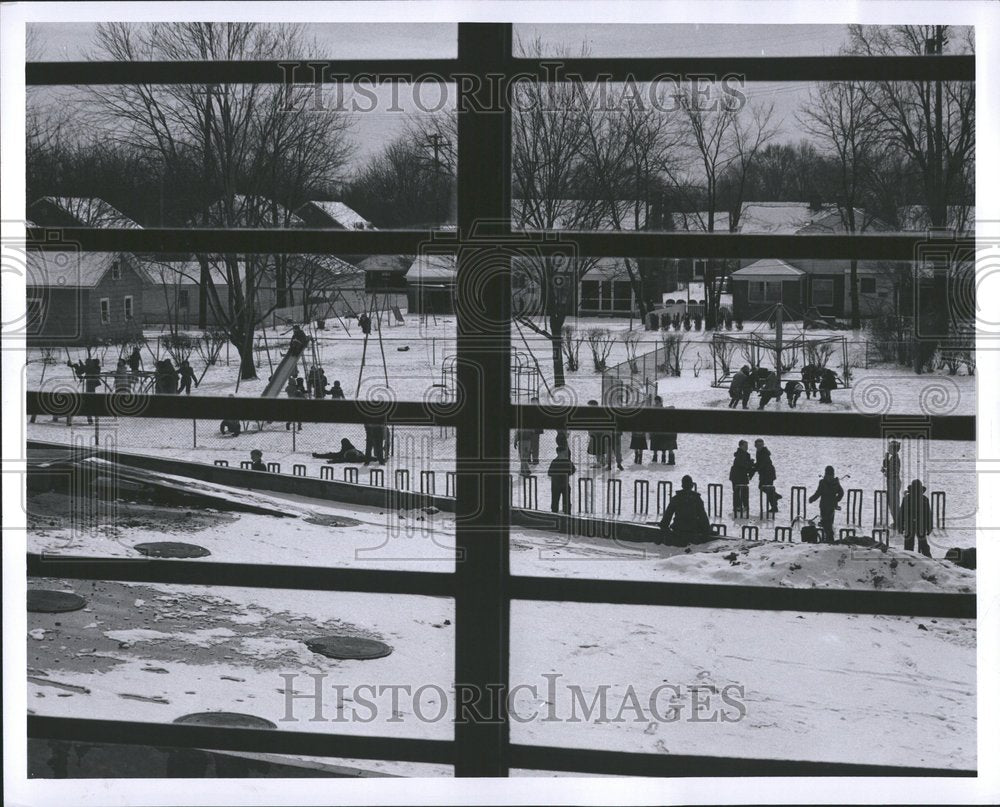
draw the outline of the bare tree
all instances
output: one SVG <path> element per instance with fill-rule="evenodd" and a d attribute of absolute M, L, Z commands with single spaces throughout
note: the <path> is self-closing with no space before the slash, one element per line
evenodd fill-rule
<path fill-rule="evenodd" d="M 950 81 L 877 81 L 862 84 L 861 88 L 878 122 L 879 135 L 885 145 L 901 152 L 916 166 L 929 227 L 938 228 L 954 226 L 950 212 L 954 206 L 963 207 L 973 195 L 972 168 L 975 145 L 975 87 L 972 82 Z M 946 52 L 974 52 L 972 28 L 961 31 L 944 26 L 867 26 L 851 25 L 849 47 L 852 52 L 867 55 L 903 54 L 942 54 Z M 923 324 L 917 331 L 935 330 L 941 334 L 950 330 L 949 318 L 943 307 L 927 304 L 914 309 L 913 315 Z M 936 349 L 936 339 L 921 338 L 912 358 L 914 369 L 919 373 Z M 943 274 L 950 274 L 956 268 L 943 262 Z M 926 329 L 930 320 L 936 320 L 936 325 Z"/>
<path fill-rule="evenodd" d="M 515 228 L 530 230 L 598 229 L 604 205 L 593 195 L 593 178 L 583 157 L 587 141 L 587 97 L 583 87 L 576 83 L 520 81 L 513 88 L 513 109 L 512 178 L 515 203 L 512 207 L 512 223 Z M 565 385 L 562 342 L 564 325 L 576 302 L 576 291 L 583 276 L 595 263 L 594 259 L 538 256 L 517 261 L 513 271 L 536 298 L 514 308 L 519 322 L 550 341 L 554 372 L 553 382 L 556 387 Z M 521 51 L 540 56 L 543 51 L 539 42 L 517 44 Z M 536 324 L 531 316 L 541 312 L 545 325 Z"/>
<path fill-rule="evenodd" d="M 763 106 L 743 105 L 736 96 L 723 94 L 713 103 L 703 108 L 692 95 L 679 94 L 678 98 L 687 126 L 686 145 L 691 162 L 698 167 L 693 170 L 704 179 L 703 191 L 706 208 L 704 215 L 696 214 L 700 228 L 708 233 L 716 231 L 716 213 L 728 212 L 726 229 L 731 232 L 738 231 L 743 205 L 748 189 L 751 172 L 760 152 L 775 136 L 778 128 L 772 123 L 773 105 Z M 706 273 L 706 328 L 714 327 L 723 288 L 722 278 L 715 279 L 710 268 Z M 679 190 L 690 187 L 686 177 L 680 175 L 676 168 L 668 164 L 663 167 Z M 722 262 L 722 276 L 728 275 L 728 262 Z"/>
<path fill-rule="evenodd" d="M 807 103 L 800 112 L 799 119 L 805 129 L 817 137 L 825 150 L 834 157 L 837 169 L 835 181 L 837 209 L 842 227 L 849 233 L 864 232 L 873 219 L 866 211 L 868 205 L 864 204 L 874 151 L 879 137 L 875 111 L 871 107 L 861 86 L 855 82 L 833 82 L 814 88 Z M 851 259 L 850 266 L 851 326 L 855 331 L 861 328 L 860 292 L 857 259 Z"/>
<path fill-rule="evenodd" d="M 291 209 L 307 199 L 311 188 L 325 184 L 342 166 L 350 150 L 346 136 L 350 121 L 344 114 L 309 114 L 312 88 L 254 84 L 192 84 L 158 85 L 139 84 L 92 87 L 89 91 L 99 111 L 94 123 L 103 127 L 107 137 L 119 139 L 144 150 L 169 170 L 175 166 L 196 166 L 203 179 L 201 198 L 191 200 L 188 223 L 196 226 L 240 227 L 287 226 Z M 112 23 L 99 26 L 97 38 L 102 58 L 120 61 L 167 60 L 245 60 L 307 57 L 312 54 L 300 26 L 241 23 L 184 23 L 140 24 Z M 258 299 L 261 289 L 272 283 L 282 298 L 290 284 L 288 257 L 270 255 L 198 255 L 203 312 L 211 308 L 241 355 L 241 378 L 257 377 L 253 357 L 254 332 L 266 316 Z M 222 273 L 227 290 L 225 304 L 215 290 L 212 267 Z"/>

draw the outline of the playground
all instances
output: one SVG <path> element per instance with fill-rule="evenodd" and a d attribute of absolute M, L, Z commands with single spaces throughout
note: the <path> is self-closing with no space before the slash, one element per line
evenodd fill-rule
<path fill-rule="evenodd" d="M 679 434 L 676 465 L 633 462 L 629 432 L 621 435 L 622 467 L 595 467 L 587 451 L 587 432 L 572 432 L 569 441 L 576 472 L 571 492 L 573 511 L 604 519 L 641 523 L 656 521 L 683 475 L 690 474 L 698 484 L 713 523 L 723 525 L 729 537 L 742 535 L 745 527 L 756 528 L 761 538 L 786 537 L 774 527 L 792 527 L 794 518 L 815 516 L 815 507 L 801 508 L 796 487 L 811 495 L 826 465 L 834 465 L 851 500 L 843 502 L 834 527 L 868 535 L 886 526 L 881 465 L 886 446 L 878 439 L 766 438 L 777 468 L 777 489 L 785 497 L 775 519 L 766 518 L 753 487 L 748 518 L 736 518 L 727 474 L 738 439 L 753 441 L 758 435 Z M 238 467 L 257 449 L 273 471 L 452 496 L 455 444 L 451 429 L 391 427 L 386 464 L 330 464 L 311 455 L 339 450 L 344 437 L 363 452 L 366 437 L 360 424 L 303 424 L 245 422 L 238 438 L 220 434 L 217 422 L 130 417 L 89 423 L 79 417 L 71 425 L 42 416 L 26 426 L 29 440 L 119 447 L 119 451 Z M 230 345 L 190 334 L 186 354 L 195 372 L 194 395 L 282 395 L 291 372 L 306 380 L 312 367 L 321 367 L 329 384 L 338 380 L 348 399 L 443 401 L 455 399 L 455 326 L 454 317 L 402 315 L 398 318 L 387 311 L 375 318 L 368 338 L 354 319 L 328 319 L 323 330 L 306 324 L 309 343 L 297 358 L 289 356 L 291 326 L 279 322 L 259 333 L 255 346 L 258 378 L 239 380 L 239 360 Z M 578 320 L 568 327 L 569 338 L 582 340 L 576 370 L 565 370 L 566 386 L 554 388 L 550 341 L 518 325 L 513 338 L 512 387 L 516 399 L 526 404 L 536 394 L 541 403 L 582 403 L 608 399 L 608 391 L 646 389 L 648 376 L 667 406 L 705 409 L 706 418 L 730 402 L 725 382 L 719 385 L 718 331 L 641 331 L 633 320 L 600 320 L 595 362 L 585 328 L 595 329 L 594 321 Z M 832 342 L 838 346 L 824 355 L 831 365 L 846 359 L 849 387 L 834 389 L 830 405 L 802 396 L 793 411 L 784 397 L 767 405 L 794 417 L 797 411 L 849 411 L 873 414 L 975 414 L 975 377 L 966 373 L 916 375 L 907 368 L 873 362 L 867 343 L 845 340 L 842 332 L 803 331 L 798 323 L 784 323 L 785 344 Z M 936 552 L 975 544 L 975 451 L 974 444 L 916 439 L 906 442 L 901 455 L 903 481 L 922 479 L 942 518 L 931 540 Z M 555 455 L 554 432 L 540 435 L 538 461 L 523 480 L 516 450 L 511 451 L 512 504 L 529 509 L 548 510 L 548 465 Z M 65 361 L 85 358 L 82 348 L 58 352 L 34 352 L 27 368 L 29 389 L 76 393 L 83 387 Z M 747 325 L 747 356 L 740 355 L 740 331 L 724 332 L 724 339 L 733 343 L 728 369 L 760 355 L 759 342 L 774 341 L 774 328 L 764 323 Z M 144 369 L 178 352 L 169 334 L 147 332 L 140 350 Z M 786 377 L 796 378 L 807 353 L 803 347 L 783 353 Z M 682 355 L 663 365 L 664 337 L 679 338 Z M 109 377 L 119 348 L 94 349 Z M 105 389 L 112 389 L 113 379 L 104 377 Z M 657 359 L 655 364 L 642 360 L 649 353 Z"/>

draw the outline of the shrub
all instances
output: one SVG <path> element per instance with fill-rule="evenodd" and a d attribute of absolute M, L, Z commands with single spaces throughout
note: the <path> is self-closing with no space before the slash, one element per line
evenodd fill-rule
<path fill-rule="evenodd" d="M 588 331 L 587 336 L 587 340 L 591 350 L 595 371 L 602 372 L 607 369 L 607 359 L 612 349 L 615 340 L 614 335 L 610 333 L 607 329 L 595 328 Z"/>

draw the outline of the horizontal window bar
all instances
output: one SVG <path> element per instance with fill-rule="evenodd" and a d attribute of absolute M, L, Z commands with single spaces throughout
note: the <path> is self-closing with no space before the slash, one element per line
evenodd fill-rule
<path fill-rule="evenodd" d="M 416 255 L 432 242 L 429 231 L 313 230 L 286 228 L 255 229 L 177 228 L 122 229 L 98 228 L 50 228 L 30 227 L 26 230 L 27 246 L 47 250 L 66 251 L 68 247 L 88 252 L 98 251 L 159 253 L 322 254 L 361 255 Z M 435 251 L 448 250 L 435 240 Z M 452 237 L 453 249 L 458 245 Z"/>
<path fill-rule="evenodd" d="M 869 56 L 841 55 L 843 56 L 712 57 L 657 57 L 637 58 L 615 57 L 579 58 L 513 58 L 508 68 L 515 75 L 537 76 L 542 81 L 567 80 L 651 81 L 664 76 L 678 76 L 683 79 L 737 75 L 747 81 L 790 82 L 821 81 L 975 81 L 975 56 L 968 55 L 912 56 Z"/>
<path fill-rule="evenodd" d="M 570 407 L 512 405 L 497 401 L 494 412 L 506 428 L 563 428 L 586 430 L 613 427 L 623 431 L 667 431 L 708 434 L 746 434 L 823 437 L 874 438 L 917 430 L 928 439 L 974 441 L 976 437 L 976 417 L 971 415 L 879 415 L 875 414 L 765 411 L 641 408 L 627 410 L 588 406 Z M 398 425 L 428 426 L 432 425 L 480 427 L 478 418 L 459 404 L 435 404 L 412 401 L 381 403 L 358 401 L 202 396 L 185 396 L 181 402 L 173 395 L 128 395 L 27 391 L 26 396 L 27 414 L 84 415 L 186 419 L 241 419 L 330 423 L 363 423 L 377 419 Z"/>
<path fill-rule="evenodd" d="M 156 253 L 319 254 L 447 254 L 461 247 L 508 248 L 513 256 L 528 254 L 567 257 L 632 257 L 721 259 L 758 258 L 801 259 L 807 258 L 910 261 L 933 257 L 941 260 L 941 251 L 975 250 L 974 237 L 932 238 L 926 233 L 854 235 L 776 235 L 731 233 L 602 231 L 513 232 L 501 230 L 489 236 L 460 241 L 455 235 L 415 230 L 405 231 L 310 230 L 289 228 L 250 229 L 170 228 L 132 229 L 50 228 L 28 227 L 27 246 L 48 250 L 66 251 L 68 245 L 82 251 L 119 251 Z"/>
<path fill-rule="evenodd" d="M 881 438 L 893 433 L 904 433 L 916 430 L 929 439 L 974 441 L 976 437 L 976 418 L 972 415 L 933 416 L 916 414 L 885 415 L 869 414 L 766 410 L 669 409 L 649 407 L 628 408 L 586 407 L 567 407 L 514 405 L 513 421 L 523 428 L 564 428 L 586 430 L 613 427 L 623 431 L 665 431 L 681 433 L 781 435 L 785 436 Z"/>
<path fill-rule="evenodd" d="M 338 81 L 384 82 L 389 81 L 452 81 L 460 68 L 456 59 L 416 59 L 325 60 L 319 59 L 267 61 L 110 61 L 30 62 L 25 65 L 26 86 L 172 84 L 281 84 L 291 81 L 304 84 Z"/>
<path fill-rule="evenodd" d="M 374 401 L 270 398 L 254 397 L 185 396 L 181 399 L 174 395 L 140 394 L 98 394 L 27 391 L 26 396 L 27 414 L 80 415 L 182 419 L 228 419 L 272 421 L 295 421 L 322 423 L 363 423 L 379 420 L 392 424 L 417 426 L 454 425 L 468 419 L 457 404 L 434 404 L 415 401 L 393 401 L 382 403 Z"/>
<path fill-rule="evenodd" d="M 922 251 L 935 251 L 939 260 L 941 250 L 955 251 L 976 249 L 974 237 L 932 238 L 927 233 L 883 234 L 784 235 L 717 232 L 652 232 L 618 231 L 584 232 L 562 230 L 544 233 L 515 231 L 514 236 L 524 237 L 524 249 L 532 249 L 543 255 L 594 257 L 733 259 L 747 258 L 873 260 L 913 261 L 923 259 Z"/>
<path fill-rule="evenodd" d="M 453 597 L 454 577 L 449 573 L 362 569 L 318 568 L 305 566 L 228 563 L 181 560 L 95 558 L 91 556 L 53 555 L 30 553 L 26 556 L 28 577 L 49 577 L 83 580 L 110 580 L 132 582 L 346 592 L 444 597 Z"/>
<path fill-rule="evenodd" d="M 510 58 L 493 68 L 508 75 L 545 81 L 562 80 L 652 81 L 667 76 L 686 80 L 707 76 L 717 77 L 737 75 L 748 81 L 975 81 L 975 57 L 971 55 L 910 56 L 844 56 L 730 57 L 568 58 Z M 27 86 L 171 84 L 271 84 L 288 82 L 290 75 L 296 82 L 309 83 L 319 80 L 411 81 L 420 80 L 455 81 L 458 76 L 482 69 L 483 64 L 465 64 L 457 59 L 419 59 L 227 61 L 112 61 L 28 62 L 24 68 Z"/>
<path fill-rule="evenodd" d="M 511 768 L 611 775 L 673 777 L 724 777 L 803 776 L 903 776 L 972 777 L 978 774 L 974 770 L 881 765 L 801 760 L 789 760 L 668 754 L 632 753 L 619 751 L 524 745 L 515 743 L 510 746 Z"/>
<path fill-rule="evenodd" d="M 818 613 L 867 614 L 976 619 L 976 595 L 962 594 L 863 590 L 769 587 L 735 585 L 511 576 L 509 591 L 512 599 L 543 601 L 561 601 L 625 605 L 639 605 L 767 611 L 796 611 Z"/>
<path fill-rule="evenodd" d="M 27 737 L 36 739 L 147 745 L 215 750 L 388 760 L 452 765 L 454 742 L 442 740 L 252 729 L 43 716 L 29 714 L 27 720 Z"/>
<path fill-rule="evenodd" d="M 976 595 L 964 594 L 828 589 L 801 589 L 778 587 L 512 576 L 509 588 L 511 599 L 683 607 L 729 608 L 747 610 L 871 614 L 975 619 L 976 615 Z M 336 569 L 176 560 L 123 560 L 70 556 L 27 554 L 28 576 L 130 582 L 403 594 L 417 596 L 452 596 L 454 576 L 446 573 L 375 570 Z"/>

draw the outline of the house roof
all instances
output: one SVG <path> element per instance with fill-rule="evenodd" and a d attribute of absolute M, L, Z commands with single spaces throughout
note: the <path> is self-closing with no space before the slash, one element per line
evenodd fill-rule
<path fill-rule="evenodd" d="M 33 219 L 45 226 L 45 206 L 52 206 L 76 222 L 80 226 L 99 228 L 130 229 L 141 229 L 140 225 L 104 200 L 97 197 L 68 197 L 46 196 L 40 198 L 29 206 Z M 53 222 L 53 226 L 57 226 L 63 222 Z"/>
<path fill-rule="evenodd" d="M 371 255 L 364 258 L 358 262 L 357 266 L 365 272 L 379 271 L 406 272 L 412 263 L 409 259 L 399 255 Z"/>
<path fill-rule="evenodd" d="M 374 229 L 373 224 L 344 203 L 337 201 L 325 201 L 313 200 L 306 203 L 295 211 L 305 219 L 303 208 L 309 208 L 317 211 L 331 222 L 345 229 Z"/>
<path fill-rule="evenodd" d="M 755 234 L 793 234 L 810 224 L 817 214 L 807 202 L 747 202 L 743 204 L 739 225 L 739 232 Z"/>
<path fill-rule="evenodd" d="M 757 202 L 749 201 L 742 205 L 737 232 L 749 234 L 792 234 L 810 224 L 816 214 L 807 202 Z M 671 217 L 674 230 L 701 232 L 706 231 L 708 223 L 708 211 L 672 212 Z M 730 213 L 724 210 L 717 210 L 714 215 L 714 232 L 730 232 Z"/>
<path fill-rule="evenodd" d="M 759 280 L 773 278 L 792 279 L 804 276 L 804 272 L 779 259 L 762 259 L 732 273 L 731 278 L 741 280 Z"/>
<path fill-rule="evenodd" d="M 407 272 L 406 278 L 408 282 L 441 283 L 455 283 L 457 274 L 456 265 L 456 259 L 454 255 L 418 255 Z"/>
<path fill-rule="evenodd" d="M 616 224 L 616 217 L 622 231 L 640 230 L 645 228 L 648 205 L 634 200 L 595 200 L 559 199 L 547 200 L 539 204 L 544 210 L 537 211 L 526 209 L 527 201 L 523 199 L 513 199 L 511 205 L 514 222 L 523 222 L 526 229 L 532 229 L 543 223 L 550 224 L 552 229 L 598 230 L 620 229 Z M 636 224 L 636 210 L 638 206 L 638 228 Z"/>
<path fill-rule="evenodd" d="M 703 232 L 707 230 L 708 222 L 708 211 L 688 211 L 671 213 L 671 219 L 674 231 L 682 231 Z M 729 232 L 729 213 L 725 211 L 715 211 L 713 226 L 715 232 Z"/>
<path fill-rule="evenodd" d="M 26 286 L 31 287 L 58 288 L 92 288 L 98 285 L 115 260 L 119 260 L 119 254 L 110 252 L 47 251 L 28 248 L 26 255 Z"/>

